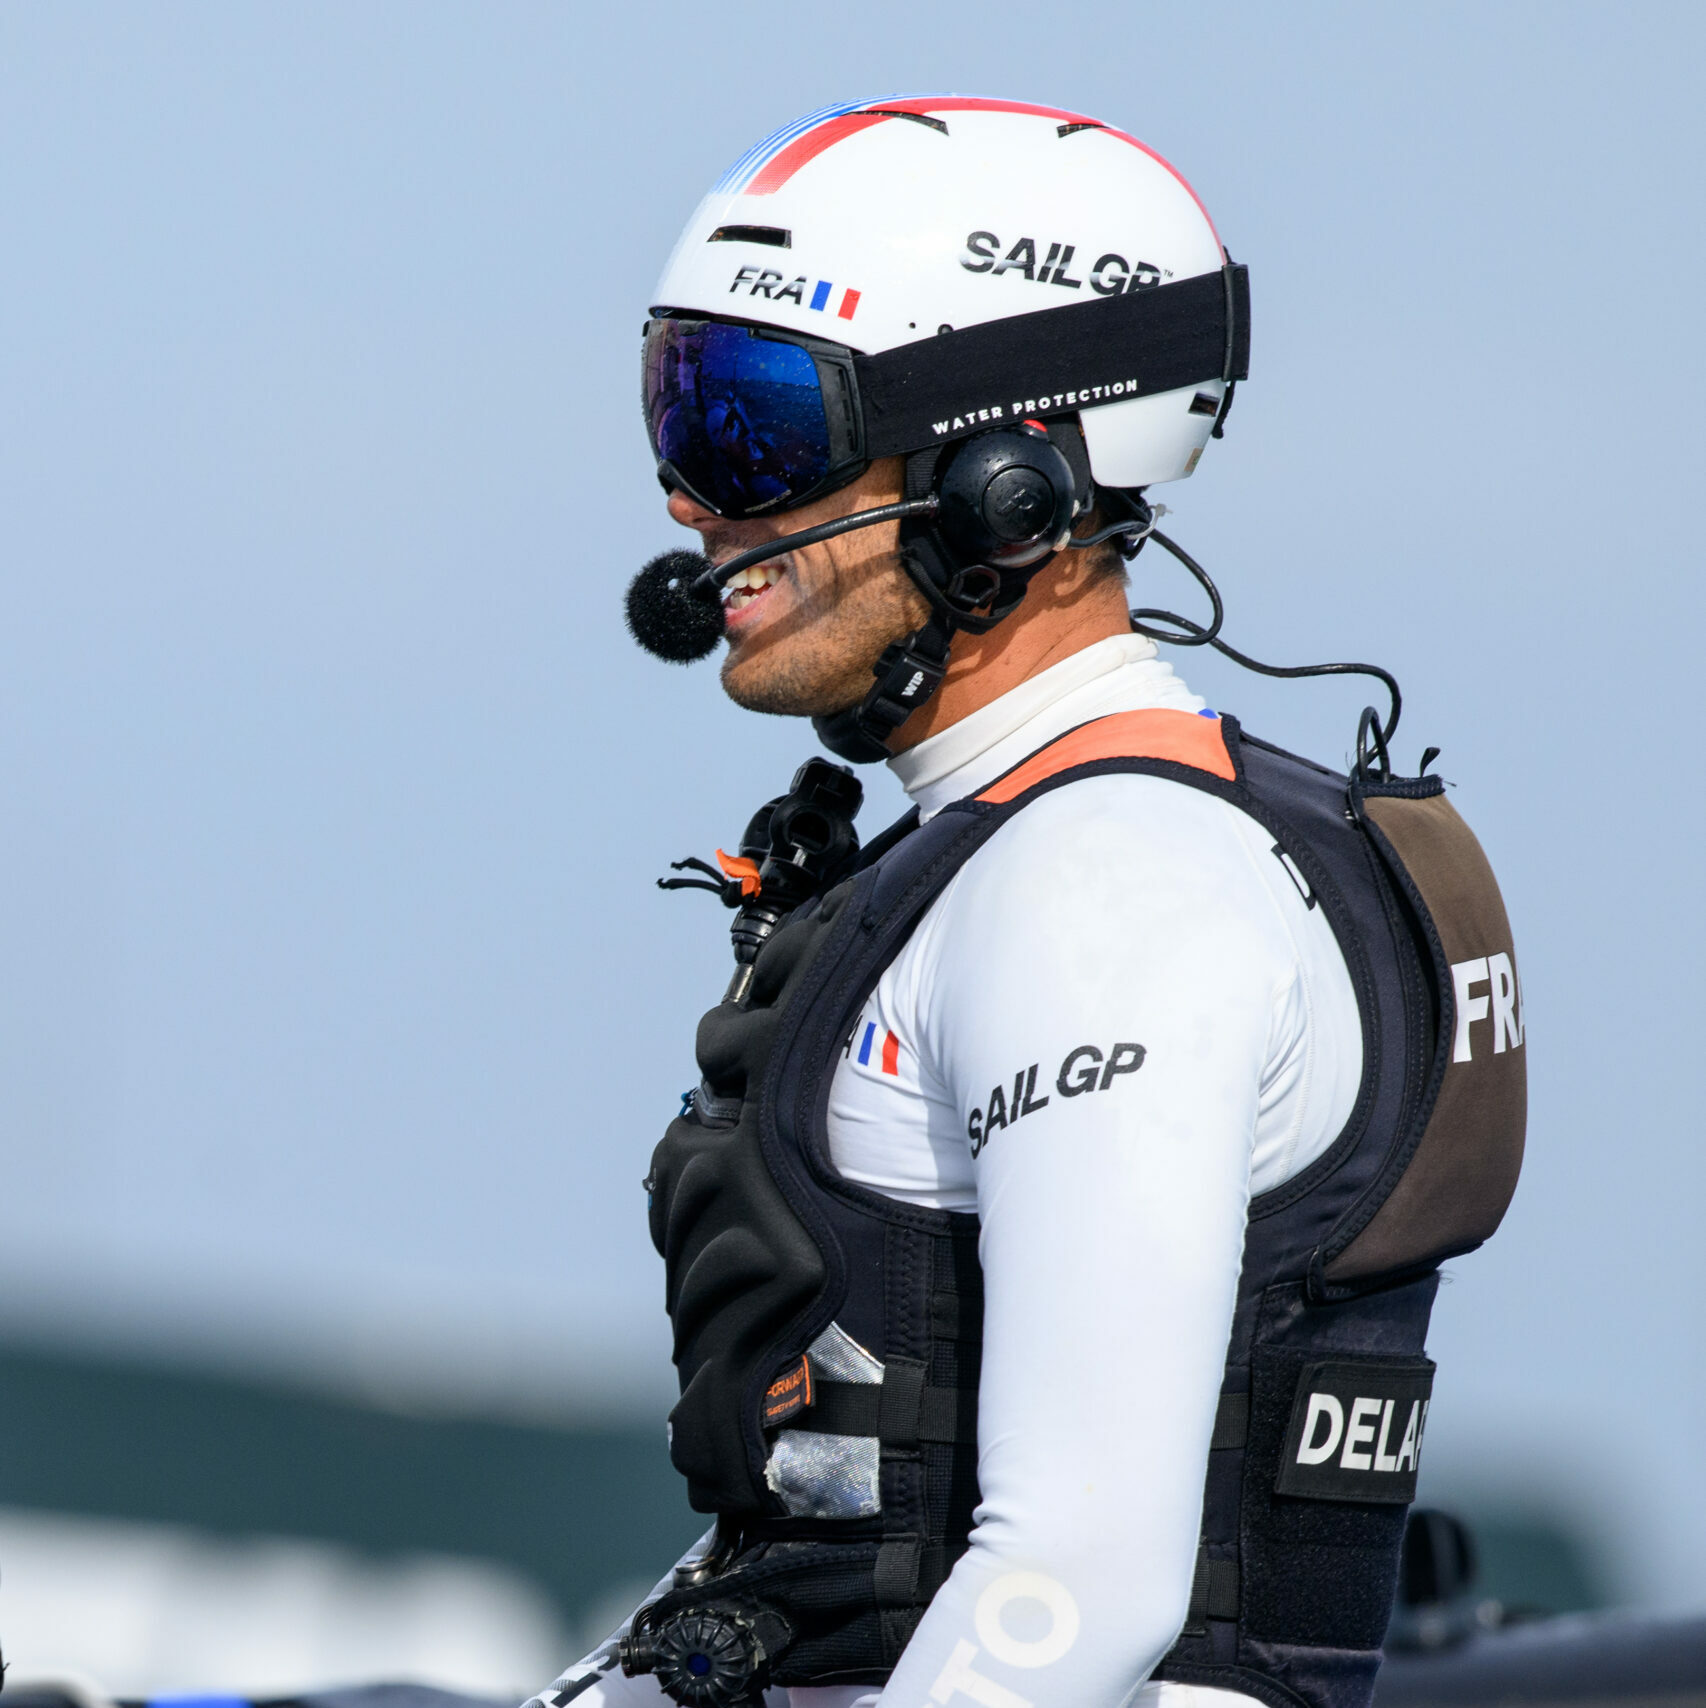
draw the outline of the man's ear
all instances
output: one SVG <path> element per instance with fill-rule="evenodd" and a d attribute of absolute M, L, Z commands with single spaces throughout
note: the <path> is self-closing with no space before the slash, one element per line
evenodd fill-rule
<path fill-rule="evenodd" d="M 1124 588 L 1130 585 L 1129 562 L 1120 551 L 1116 540 L 1108 540 L 1083 550 L 1068 548 L 1055 561 L 1068 560 L 1070 566 L 1088 585 L 1112 583 Z M 1083 536 L 1090 536 L 1108 526 L 1116 519 L 1099 503 L 1077 525 L 1075 532 Z"/>

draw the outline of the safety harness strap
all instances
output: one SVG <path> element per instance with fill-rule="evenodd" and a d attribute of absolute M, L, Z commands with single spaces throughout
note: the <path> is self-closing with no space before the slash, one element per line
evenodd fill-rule
<path fill-rule="evenodd" d="M 1248 1392 L 1233 1392 L 1220 1395 L 1210 1447 L 1211 1452 L 1243 1448 L 1248 1440 L 1250 1412 L 1250 1397 Z"/>
<path fill-rule="evenodd" d="M 982 1324 L 982 1303 L 980 1297 L 968 1298 L 965 1294 L 955 1291 L 938 1290 L 933 1296 L 931 1306 L 931 1333 L 935 1339 L 975 1342 L 980 1341 Z"/>
<path fill-rule="evenodd" d="M 965 1547 L 951 1548 L 938 1544 L 925 1545 L 917 1535 L 900 1535 L 884 1539 L 878 1550 L 874 1568 L 875 1594 L 880 1607 L 915 1607 L 927 1604 L 944 1582 Z"/>
<path fill-rule="evenodd" d="M 926 1384 L 923 1362 L 891 1357 L 881 1383 L 859 1384 L 819 1380 L 814 1385 L 811 1406 L 789 1419 L 786 1427 L 819 1433 L 878 1438 L 887 1449 L 906 1450 L 922 1443 L 976 1442 L 977 1396 L 976 1388 L 956 1389 Z"/>
<path fill-rule="evenodd" d="M 1191 1625 L 1205 1619 L 1237 1619 L 1240 1606 L 1240 1570 L 1237 1561 L 1210 1557 L 1205 1548 L 1199 1551 L 1193 1582 L 1187 1618 Z"/>

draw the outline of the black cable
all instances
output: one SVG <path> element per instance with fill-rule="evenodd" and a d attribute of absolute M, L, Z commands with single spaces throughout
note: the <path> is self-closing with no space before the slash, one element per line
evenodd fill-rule
<path fill-rule="evenodd" d="M 1264 664 L 1240 652 L 1224 641 L 1216 639 L 1210 644 L 1243 667 L 1260 674 L 1283 679 L 1355 674 L 1376 678 L 1384 684 L 1390 696 L 1390 716 L 1383 726 L 1376 717 L 1372 721 L 1372 730 L 1384 764 L 1386 749 L 1398 724 L 1402 705 L 1400 688 L 1394 676 L 1383 668 L 1364 663 L 1338 662 L 1299 667 L 1278 667 Z M 1365 718 L 1374 712 L 1368 708 Z"/>
<path fill-rule="evenodd" d="M 1087 549 L 1123 535 L 1131 542 L 1133 556 L 1137 546 L 1153 534 L 1154 528 L 1154 519 L 1142 524 L 1132 520 L 1117 522 L 1087 537 L 1071 536 L 1066 543 L 1071 549 Z M 1165 513 L 1165 506 L 1157 506 L 1157 513 Z"/>
<path fill-rule="evenodd" d="M 1357 739 L 1357 773 L 1365 777 L 1372 774 L 1377 757 L 1382 775 L 1389 779 L 1393 773 L 1388 747 L 1375 708 L 1366 706 L 1360 716 Z M 1425 770 L 1426 759 L 1420 769 Z"/>
<path fill-rule="evenodd" d="M 844 533 L 890 520 L 936 514 L 940 502 L 933 494 L 920 499 L 908 500 L 853 513 L 800 531 L 781 536 L 739 554 L 705 571 L 696 578 L 693 588 L 705 594 L 713 593 L 739 572 L 758 563 L 805 545 L 813 544 Z"/>
<path fill-rule="evenodd" d="M 1211 601 L 1213 616 L 1207 628 L 1174 612 L 1144 607 L 1130 612 L 1133 630 L 1169 644 L 1190 646 L 1209 645 L 1244 668 L 1269 677 L 1288 679 L 1356 674 L 1377 678 L 1385 685 L 1390 697 L 1390 714 L 1383 726 L 1369 709 L 1359 730 L 1359 759 L 1366 753 L 1371 725 L 1375 748 L 1387 769 L 1386 750 L 1398 725 L 1402 704 L 1400 686 L 1393 675 L 1381 667 L 1363 663 L 1337 662 L 1295 667 L 1272 666 L 1258 661 L 1218 637 L 1225 612 L 1217 588 L 1202 567 L 1166 535 L 1152 528 L 1148 536 L 1179 560 L 1201 585 Z M 1155 628 L 1141 619 L 1158 619 L 1176 625 L 1177 632 Z"/>
<path fill-rule="evenodd" d="M 1114 539 L 1121 540 L 1118 549 L 1128 561 L 1136 556 L 1162 516 L 1170 512 L 1165 504 L 1150 504 L 1140 491 L 1096 487 L 1096 506 L 1104 511 L 1122 504 L 1127 512 L 1126 516 L 1088 536 L 1071 536 L 1066 544 L 1073 549 L 1087 549 Z"/>
<path fill-rule="evenodd" d="M 1206 628 L 1181 615 L 1160 608 L 1139 608 L 1131 612 L 1132 626 L 1138 632 L 1176 645 L 1193 646 L 1215 643 L 1224 620 L 1224 607 L 1216 586 L 1203 568 L 1168 536 L 1152 526 L 1147 536 L 1180 561 L 1199 583 L 1209 598 L 1212 610 L 1212 621 Z M 1158 619 L 1177 625 L 1178 632 L 1159 630 L 1144 624 L 1138 619 Z"/>

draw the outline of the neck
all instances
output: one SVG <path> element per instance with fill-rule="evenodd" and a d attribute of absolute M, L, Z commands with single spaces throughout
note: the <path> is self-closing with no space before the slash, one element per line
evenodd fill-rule
<path fill-rule="evenodd" d="M 901 753 L 959 722 L 1035 675 L 1101 639 L 1131 632 L 1124 580 L 1100 570 L 1096 561 L 1084 562 L 1085 554 L 1064 552 L 1036 576 L 1018 610 L 986 635 L 956 634 L 946 675 L 934 695 L 895 731 L 888 744 L 892 752 Z"/>

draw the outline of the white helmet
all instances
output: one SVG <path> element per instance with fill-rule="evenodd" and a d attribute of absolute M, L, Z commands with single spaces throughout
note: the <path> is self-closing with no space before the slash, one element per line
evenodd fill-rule
<path fill-rule="evenodd" d="M 988 385 L 968 377 L 964 399 L 930 398 L 931 427 L 943 442 L 1010 418 L 1078 412 L 1093 477 L 1103 487 L 1129 489 L 1189 476 L 1225 410 L 1232 381 L 1242 376 L 1248 345 L 1243 269 L 1230 266 L 1208 214 L 1186 181 L 1159 155 L 1122 131 L 1082 115 L 1021 102 L 943 95 L 883 99 L 824 108 L 774 133 L 736 162 L 698 206 L 667 263 L 652 301 L 656 313 L 710 315 L 811 335 L 871 356 L 974 326 L 1137 293 L 1210 274 L 1226 284 L 1209 355 L 1175 368 L 1188 381 L 1157 392 L 1165 364 L 1141 381 L 1123 354 L 1104 372 L 1085 360 L 1032 375 L 1046 392 L 1019 383 L 1023 364 Z M 1221 296 L 1201 291 L 1176 301 L 1174 320 Z M 1151 346 L 1174 335 L 1166 318 L 1142 333 Z"/>

